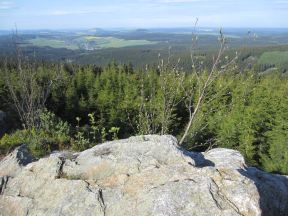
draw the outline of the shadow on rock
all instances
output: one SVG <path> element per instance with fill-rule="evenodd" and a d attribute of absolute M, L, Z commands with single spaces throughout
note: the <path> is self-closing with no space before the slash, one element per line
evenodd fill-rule
<path fill-rule="evenodd" d="M 203 154 L 204 153 L 190 152 L 189 151 L 182 149 L 181 150 L 180 148 L 181 152 L 182 150 L 184 155 L 190 157 L 195 161 L 195 165 L 197 168 L 201 168 L 205 167 L 210 166 L 214 167 L 215 165 L 215 163 L 210 160 L 206 159 Z"/>
<path fill-rule="evenodd" d="M 288 177 L 266 173 L 256 168 L 252 167 L 248 167 L 247 169 L 239 169 L 240 174 L 253 181 L 258 191 L 260 197 L 259 204 L 262 212 L 261 216 L 288 216 Z"/>

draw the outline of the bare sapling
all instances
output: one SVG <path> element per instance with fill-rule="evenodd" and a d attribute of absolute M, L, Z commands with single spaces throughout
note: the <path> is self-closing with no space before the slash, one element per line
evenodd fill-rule
<path fill-rule="evenodd" d="M 213 57 L 213 61 L 211 69 L 208 70 L 207 76 L 203 76 L 204 71 L 202 71 L 201 66 L 202 62 L 200 62 L 200 67 L 197 67 L 196 63 L 195 54 L 195 48 L 197 44 L 197 37 L 195 33 L 193 33 L 192 38 L 191 58 L 192 68 L 192 72 L 196 75 L 197 79 L 198 92 L 197 93 L 198 97 L 194 105 L 194 87 L 191 86 L 184 90 L 185 100 L 185 105 L 187 109 L 189 114 L 189 118 L 183 134 L 180 140 L 179 144 L 182 145 L 186 139 L 195 121 L 197 115 L 201 109 L 205 100 L 207 93 L 208 89 L 218 76 L 226 71 L 233 64 L 234 64 L 238 56 L 236 51 L 235 57 L 229 60 L 227 56 L 225 57 L 223 62 L 222 59 L 226 49 L 226 39 L 223 33 L 221 28 L 220 30 L 220 34 L 218 39 L 219 43 L 219 49 Z M 194 32 L 198 21 L 198 18 L 195 23 Z"/>
<path fill-rule="evenodd" d="M 48 74 L 40 74 L 40 69 L 36 62 L 23 57 L 16 33 L 13 36 L 13 43 L 15 46 L 16 56 L 16 67 L 7 64 L 7 58 L 5 62 L 4 77 L 8 91 L 12 100 L 13 105 L 21 121 L 24 128 L 33 128 L 38 126 L 39 122 L 39 118 L 41 111 L 45 108 L 45 104 L 51 92 L 54 82 L 58 80 L 60 75 L 56 71 L 55 76 Z"/>

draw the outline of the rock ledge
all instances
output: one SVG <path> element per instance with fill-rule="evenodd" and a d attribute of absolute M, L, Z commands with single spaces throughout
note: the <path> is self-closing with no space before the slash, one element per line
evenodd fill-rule
<path fill-rule="evenodd" d="M 245 216 L 256 215 L 288 215 L 288 178 L 285 176 L 269 174 L 252 167 L 247 167 L 241 154 L 237 151 L 226 149 L 213 149 L 205 153 L 197 153 L 184 151 L 178 146 L 176 138 L 169 136 L 148 135 L 133 137 L 123 140 L 108 142 L 79 153 L 60 152 L 34 162 L 23 145 L 18 148 L 0 162 L 0 216 L 42 216 L 73 215 L 82 216 L 99 215 L 110 216 L 151 215 L 160 216 L 217 215 L 226 216 L 239 215 Z"/>

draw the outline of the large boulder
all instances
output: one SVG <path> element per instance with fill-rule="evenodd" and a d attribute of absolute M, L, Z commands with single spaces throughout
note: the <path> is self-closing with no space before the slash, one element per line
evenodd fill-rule
<path fill-rule="evenodd" d="M 269 174 L 252 167 L 247 167 L 243 158 L 239 152 L 227 149 L 214 149 L 204 153 L 195 153 L 182 150 L 173 136 L 136 136 L 128 139 L 104 143 L 80 153 L 55 153 L 49 157 L 26 164 L 19 164 L 19 160 L 10 160 L 18 169 L 9 169 L 6 158 L 0 162 L 0 170 L 6 170 L 0 179 L 0 215 L 6 216 L 39 215 L 51 216 L 64 215 L 87 216 L 101 215 L 110 216 L 151 215 L 160 216 L 217 215 L 222 216 L 245 215 L 288 215 L 288 178 L 285 176 Z"/>

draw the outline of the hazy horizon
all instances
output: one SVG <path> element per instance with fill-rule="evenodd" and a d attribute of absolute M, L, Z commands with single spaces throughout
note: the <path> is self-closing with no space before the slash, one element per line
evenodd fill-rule
<path fill-rule="evenodd" d="M 33 31 L 87 31 L 99 30 L 112 31 L 131 31 L 142 30 L 155 31 L 176 30 L 180 32 L 188 31 L 189 30 L 194 31 L 194 27 L 192 26 L 185 26 L 179 27 L 175 26 L 167 27 L 160 27 L 162 26 L 156 27 L 136 27 L 138 26 L 132 27 L 85 27 L 63 28 L 22 28 L 15 24 L 12 28 L 8 29 L 0 29 L 0 32 L 13 32 L 17 29 L 18 32 Z M 288 27 L 237 27 L 229 26 L 225 27 L 219 26 L 197 26 L 196 31 L 205 31 L 209 32 L 218 31 L 221 29 L 225 31 L 226 30 L 247 31 L 251 30 L 255 31 L 268 30 L 285 32 L 288 31 Z"/>
<path fill-rule="evenodd" d="M 118 1 L 114 0 L 100 1 L 84 0 L 80 2 L 73 2 L 66 0 L 53 0 L 47 1 L 25 0 L 0 0 L 0 30 L 9 30 L 15 28 L 15 22 L 18 29 L 28 30 L 47 29 L 55 30 L 60 29 L 79 29 L 102 28 L 106 29 L 117 28 L 128 28 L 132 29 L 139 28 L 184 28 L 193 26 L 197 16 L 199 20 L 198 25 L 210 28 L 216 28 L 220 27 L 229 28 L 288 28 L 288 0 L 256 0 L 252 1 L 244 0 L 223 0 L 219 1 L 207 0 L 122 0 Z"/>

